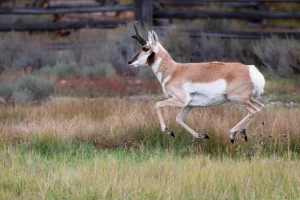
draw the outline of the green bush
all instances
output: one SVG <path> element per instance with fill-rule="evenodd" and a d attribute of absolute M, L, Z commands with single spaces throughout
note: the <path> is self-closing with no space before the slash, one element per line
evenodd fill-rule
<path fill-rule="evenodd" d="M 15 85 L 9 82 L 5 82 L 1 85 L 0 86 L 0 96 L 4 98 L 7 103 L 9 103 L 13 102 L 13 98 L 15 89 Z"/>
<path fill-rule="evenodd" d="M 43 67 L 38 71 L 40 75 L 49 76 L 53 74 L 54 74 L 54 72 L 53 68 L 49 66 L 44 66 L 46 67 Z"/>
<path fill-rule="evenodd" d="M 143 78 L 151 79 L 155 79 L 155 75 L 150 67 L 141 67 L 140 66 L 138 75 L 142 77 Z"/>
<path fill-rule="evenodd" d="M 1 85 L 0 86 L 0 95 L 5 99 L 7 103 L 12 104 L 18 103 L 23 105 L 29 103 L 41 103 L 45 101 L 51 97 L 51 95 L 53 95 L 55 91 L 54 84 L 48 81 L 38 77 L 31 75 L 23 75 L 20 81 L 15 84 L 9 82 L 5 82 Z"/>
<path fill-rule="evenodd" d="M 112 75 L 116 73 L 116 71 L 113 67 L 112 64 L 108 63 L 97 63 L 95 66 L 91 67 L 87 67 L 83 68 L 82 73 L 82 75 L 87 76 L 96 77 L 101 75 L 108 76 Z"/>
<path fill-rule="evenodd" d="M 80 70 L 78 65 L 75 63 L 57 63 L 53 68 L 54 73 L 55 73 L 59 76 L 63 78 L 68 78 L 74 76 L 76 76 L 80 74 Z"/>

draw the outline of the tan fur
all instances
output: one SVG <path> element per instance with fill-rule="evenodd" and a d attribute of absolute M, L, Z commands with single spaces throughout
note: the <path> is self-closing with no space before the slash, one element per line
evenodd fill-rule
<path fill-rule="evenodd" d="M 148 57 L 146 64 L 152 67 L 157 59 L 161 58 L 160 64 L 155 72 L 157 74 L 161 74 L 161 81 L 165 94 L 171 98 L 164 101 L 157 102 L 156 107 L 162 130 L 170 134 L 170 132 L 165 125 L 160 108 L 167 106 L 183 107 L 183 108 L 176 118 L 177 122 L 196 137 L 200 138 L 204 138 L 205 134 L 199 134 L 194 131 L 183 122 L 182 118 L 189 113 L 192 108 L 191 106 L 187 106 L 187 98 L 183 86 L 185 82 L 194 83 L 209 83 L 217 81 L 221 79 L 226 81 L 226 85 L 225 94 L 228 99 L 242 106 L 248 111 L 248 115 L 230 130 L 231 134 L 230 137 L 234 140 L 236 131 L 246 128 L 259 111 L 262 109 L 263 105 L 251 99 L 253 88 L 254 90 L 254 85 L 251 79 L 250 74 L 249 67 L 243 64 L 239 63 L 210 62 L 204 63 L 178 63 L 173 60 L 167 51 L 163 48 L 158 41 L 158 51 L 154 53 L 150 42 L 143 47 L 149 48 L 150 54 L 152 51 L 152 56 Z M 132 60 L 132 61 L 148 53 L 141 50 Z M 152 42 L 151 34 L 149 32 L 149 37 Z"/>
<path fill-rule="evenodd" d="M 159 56 L 162 60 L 158 69 L 157 73 L 162 73 L 162 83 L 167 76 L 171 75 L 171 79 L 166 83 L 165 87 L 171 84 L 180 84 L 185 81 L 197 83 L 207 83 L 215 81 L 219 79 L 224 79 L 227 83 L 226 94 L 231 95 L 235 97 L 239 96 L 238 99 L 249 99 L 251 96 L 253 88 L 253 84 L 249 75 L 249 69 L 246 65 L 239 63 L 210 62 L 208 63 L 178 63 L 174 61 L 168 53 L 159 48 L 159 50 L 155 57 L 158 58 Z"/>

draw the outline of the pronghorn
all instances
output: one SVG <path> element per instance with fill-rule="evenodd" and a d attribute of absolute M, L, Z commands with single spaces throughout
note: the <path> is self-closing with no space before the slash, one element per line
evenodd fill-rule
<path fill-rule="evenodd" d="M 141 36 L 137 28 L 137 21 L 134 24 L 136 35 L 132 36 L 135 39 L 142 45 L 142 49 L 127 63 L 134 67 L 146 65 L 150 66 L 161 84 L 164 93 L 168 98 L 167 100 L 156 102 L 156 108 L 162 131 L 174 137 L 174 132 L 166 127 L 162 115 L 161 108 L 169 106 L 182 108 L 175 120 L 195 137 L 210 139 L 206 133 L 198 133 L 193 130 L 182 121 L 183 117 L 187 115 L 193 108 L 199 106 L 203 107 L 221 104 L 229 101 L 235 103 L 244 108 L 248 111 L 248 115 L 230 130 L 230 141 L 234 143 L 236 132 L 240 131 L 242 137 L 247 141 L 246 129 L 253 119 L 263 108 L 264 105 L 253 99 L 254 95 L 260 96 L 263 92 L 265 81 L 263 76 L 254 65 L 246 65 L 239 63 L 209 62 L 207 63 L 178 63 L 173 60 L 169 54 L 159 42 L 157 34 L 153 31 L 148 33 L 148 42 Z"/>

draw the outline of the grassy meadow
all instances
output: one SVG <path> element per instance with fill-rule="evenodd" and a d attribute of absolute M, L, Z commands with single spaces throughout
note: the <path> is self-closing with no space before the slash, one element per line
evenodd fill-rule
<path fill-rule="evenodd" d="M 196 108 L 184 120 L 198 132 L 207 132 L 211 138 L 210 140 L 195 139 L 174 121 L 178 108 L 164 109 L 164 115 L 167 126 L 176 132 L 175 139 L 161 131 L 154 107 L 155 102 L 165 98 L 161 96 L 117 97 L 82 98 L 74 97 L 57 97 L 41 105 L 16 105 L 12 106 L 0 105 L 0 199 L 299 199 L 300 195 L 300 111 L 299 106 L 272 105 L 267 100 L 275 98 L 271 91 L 275 86 L 278 91 L 286 91 L 287 86 L 268 82 L 266 92 L 270 94 L 264 97 L 265 108 L 248 129 L 248 142 L 243 141 L 239 135 L 234 146 L 230 143 L 228 130 L 238 122 L 247 113 L 239 107 L 229 104 L 206 108 Z"/>
<path fill-rule="evenodd" d="M 161 131 L 154 106 L 157 101 L 165 99 L 162 95 L 161 87 L 150 68 L 144 67 L 135 70 L 126 63 L 140 49 L 140 45 L 130 37 L 134 32 L 131 21 L 127 26 L 109 30 L 97 29 L 83 29 L 70 32 L 68 36 L 58 36 L 59 33 L 39 33 L 9 32 L 0 34 L 0 199 L 180 199 L 234 199 L 238 200 L 277 199 L 300 199 L 300 48 L 300 41 L 292 38 L 282 39 L 275 37 L 256 40 L 240 39 L 225 39 L 214 37 L 191 38 L 183 29 L 193 29 L 201 31 L 233 31 L 258 29 L 243 21 L 218 19 L 200 19 L 179 22 L 174 19 L 172 27 L 163 33 L 157 30 L 160 40 L 177 62 L 208 62 L 212 61 L 237 62 L 256 65 L 264 74 L 266 81 L 265 93 L 260 101 L 266 105 L 263 110 L 247 129 L 248 142 L 243 141 L 238 133 L 237 140 L 232 146 L 229 137 L 229 130 L 247 114 L 244 110 L 230 103 L 207 108 L 196 108 L 183 120 L 197 132 L 205 132 L 210 136 L 210 140 L 196 139 L 175 122 L 178 108 L 163 108 L 166 125 L 175 131 L 174 138 Z M 264 31 L 291 30 L 284 27 L 270 27 Z M 17 21 L 18 18 L 10 18 L 3 16 L 0 21 Z M 281 8 L 282 4 L 266 4 L 273 5 L 272 9 Z M 294 32 L 299 30 L 299 23 L 295 23 Z M 145 36 L 147 31 L 140 30 Z"/>

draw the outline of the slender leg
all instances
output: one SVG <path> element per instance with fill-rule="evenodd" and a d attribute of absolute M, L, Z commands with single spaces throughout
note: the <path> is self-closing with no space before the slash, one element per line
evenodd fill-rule
<path fill-rule="evenodd" d="M 182 109 L 178 114 L 176 118 L 177 123 L 178 123 L 182 126 L 195 137 L 198 138 L 202 138 L 209 139 L 209 136 L 206 134 L 200 134 L 191 129 L 188 125 L 187 125 L 181 120 L 194 108 L 190 106 L 187 106 L 183 108 Z"/>
<path fill-rule="evenodd" d="M 247 140 L 247 138 L 246 129 L 253 120 L 257 115 L 259 113 L 256 113 L 254 117 L 243 126 L 242 129 L 240 133 L 241 133 L 241 137 L 245 139 L 246 142 Z M 264 106 L 264 105 L 257 101 L 253 99 L 250 99 L 250 102 L 256 107 L 259 112 L 261 111 Z"/>
<path fill-rule="evenodd" d="M 260 110 L 264 107 L 264 104 L 262 104 L 259 102 L 253 99 L 250 99 L 250 101 L 254 106 Z"/>
<path fill-rule="evenodd" d="M 177 107 L 181 107 L 185 104 L 178 100 L 173 98 L 163 101 L 157 102 L 155 107 L 156 107 L 157 112 L 158 116 L 160 122 L 161 130 L 174 137 L 175 135 L 173 131 L 173 130 L 168 129 L 165 124 L 163 118 L 161 110 L 162 107 L 170 106 Z"/>
<path fill-rule="evenodd" d="M 229 131 L 231 132 L 230 136 L 231 142 L 233 143 L 235 139 L 235 136 L 238 130 L 242 129 L 241 128 L 246 126 L 255 116 L 260 110 L 255 107 L 248 99 L 245 103 L 240 103 L 248 112 L 247 116 L 243 119 Z"/>

